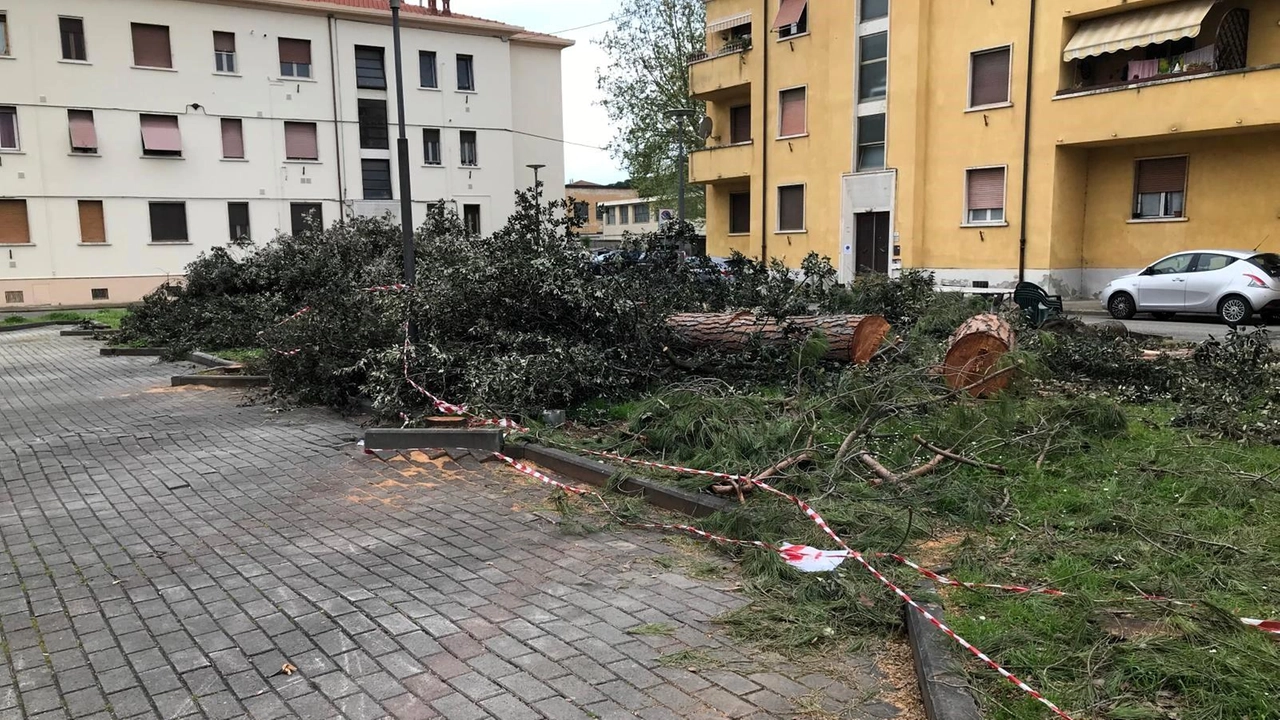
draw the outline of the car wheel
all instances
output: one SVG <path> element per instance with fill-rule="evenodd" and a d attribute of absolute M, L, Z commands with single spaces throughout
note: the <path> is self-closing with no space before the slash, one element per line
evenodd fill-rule
<path fill-rule="evenodd" d="M 1219 303 L 1218 312 L 1220 318 L 1226 325 L 1239 325 L 1247 322 L 1253 314 L 1253 310 L 1247 299 L 1238 295 L 1232 295 L 1225 298 Z"/>
<path fill-rule="evenodd" d="M 1117 292 L 1108 300 L 1108 310 L 1113 318 L 1124 320 L 1130 319 L 1135 315 L 1137 310 L 1135 302 L 1132 296 L 1124 292 Z"/>
<path fill-rule="evenodd" d="M 1159 321 L 1167 321 L 1171 320 L 1175 317 L 1175 313 L 1169 312 L 1156 312 L 1152 314 L 1154 318 Z"/>

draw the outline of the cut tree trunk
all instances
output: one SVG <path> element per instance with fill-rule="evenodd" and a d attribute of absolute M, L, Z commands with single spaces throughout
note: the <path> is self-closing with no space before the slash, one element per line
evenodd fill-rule
<path fill-rule="evenodd" d="M 753 336 L 759 335 L 764 342 L 774 344 L 786 342 L 787 336 L 784 327 L 771 318 L 758 317 L 751 313 L 686 313 L 671 316 L 666 323 L 690 345 L 721 348 L 732 351 L 746 349 Z M 832 316 L 799 316 L 789 318 L 789 322 L 806 331 L 822 331 L 830 345 L 826 358 L 861 364 L 867 363 L 879 348 L 890 329 L 889 323 L 881 316 L 836 315 Z"/>
<path fill-rule="evenodd" d="M 1016 347 L 1015 333 L 1007 321 L 994 314 L 981 314 L 971 318 L 961 325 L 951 337 L 941 370 L 949 386 L 953 389 L 969 388 L 969 393 L 975 397 L 984 397 L 996 394 L 1009 384 L 1012 374 L 1008 372 L 993 376 L 987 382 L 982 382 L 983 378 L 993 374 L 1001 358 Z"/>

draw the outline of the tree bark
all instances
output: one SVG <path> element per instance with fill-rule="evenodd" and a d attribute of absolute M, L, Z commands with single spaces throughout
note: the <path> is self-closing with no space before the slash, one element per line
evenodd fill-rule
<path fill-rule="evenodd" d="M 779 344 L 789 340 L 784 327 L 771 318 L 762 318 L 746 312 L 738 313 L 689 313 L 673 315 L 666 321 L 676 334 L 691 345 L 713 347 L 732 351 L 746 349 L 753 336 L 759 336 L 764 343 Z M 838 315 L 834 316 L 800 316 L 788 318 L 789 322 L 807 333 L 821 331 L 830 344 L 826 358 L 861 364 L 868 363 L 890 330 L 890 325 L 883 317 L 876 315 L 861 316 Z"/>
<path fill-rule="evenodd" d="M 994 314 L 981 314 L 971 318 L 961 325 L 951 337 L 941 370 L 949 386 L 954 390 L 970 386 L 969 393 L 975 397 L 984 397 L 996 394 L 1009 385 L 1012 373 L 993 374 L 1001 358 L 1016 347 L 1015 333 L 1007 321 Z M 993 375 L 987 382 L 981 382 L 988 375 Z"/>

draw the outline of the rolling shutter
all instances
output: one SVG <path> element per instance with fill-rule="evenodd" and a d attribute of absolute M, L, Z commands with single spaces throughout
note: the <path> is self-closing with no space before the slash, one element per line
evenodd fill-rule
<path fill-rule="evenodd" d="M 26 200 L 5 199 L 0 201 L 0 244 L 28 244 L 30 240 Z"/>
<path fill-rule="evenodd" d="M 1187 166 L 1187 157 L 1162 158 L 1138 161 L 1136 184 L 1138 194 L 1169 192 L 1183 192 L 1186 186 Z"/>
<path fill-rule="evenodd" d="M 243 137 L 242 121 L 238 119 L 231 119 L 223 118 L 221 122 L 221 126 L 223 153 L 223 158 L 241 159 L 245 157 Z"/>
<path fill-rule="evenodd" d="M 997 50 L 972 55 L 972 68 L 970 106 L 975 107 L 1009 102 L 1010 64 L 1010 52 L 1007 47 Z"/>
<path fill-rule="evenodd" d="M 806 88 L 797 88 L 780 92 L 780 136 L 802 135 L 807 131 L 806 112 Z"/>
<path fill-rule="evenodd" d="M 1005 173 L 1004 168 L 988 168 L 968 171 L 968 210 L 1004 209 Z"/>
<path fill-rule="evenodd" d="M 132 36 L 134 56 L 134 65 L 141 67 L 172 68 L 172 57 L 170 43 L 169 30 L 168 26 L 132 23 Z"/>
<path fill-rule="evenodd" d="M 78 202 L 81 238 L 81 243 L 105 243 L 106 241 L 103 205 L 102 201 L 91 201 L 83 200 Z"/>
<path fill-rule="evenodd" d="M 317 130 L 315 123 L 285 122 L 285 135 L 286 155 L 287 159 L 296 160 L 318 160 Z"/>

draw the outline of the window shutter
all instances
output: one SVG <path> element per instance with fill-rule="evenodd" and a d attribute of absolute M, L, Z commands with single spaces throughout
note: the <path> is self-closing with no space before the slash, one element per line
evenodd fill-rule
<path fill-rule="evenodd" d="M 1136 186 L 1138 194 L 1168 192 L 1183 192 L 1186 186 L 1187 164 L 1187 157 L 1176 157 L 1172 158 L 1162 158 L 1138 161 Z"/>
<path fill-rule="evenodd" d="M 134 65 L 142 67 L 149 67 L 172 68 L 172 58 L 168 26 L 132 23 L 132 36 L 134 55 Z"/>
<path fill-rule="evenodd" d="M 807 0 L 782 0 L 780 7 L 773 26 L 774 30 L 785 28 L 795 24 L 799 21 L 807 5 Z"/>
<path fill-rule="evenodd" d="M 968 210 L 999 209 L 1004 209 L 1005 172 L 1004 168 L 989 168 L 968 171 Z"/>
<path fill-rule="evenodd" d="M 243 140 L 242 121 L 238 119 L 231 119 L 223 118 L 221 122 L 222 145 L 224 158 L 230 158 L 241 159 L 245 157 Z"/>
<path fill-rule="evenodd" d="M 286 158 L 296 160 L 318 160 L 317 128 L 314 123 L 284 122 L 285 134 Z"/>
<path fill-rule="evenodd" d="M 144 151 L 175 152 L 181 152 L 181 140 L 177 116 L 141 115 L 140 120 Z"/>
<path fill-rule="evenodd" d="M 806 133 L 806 91 L 803 87 L 784 91 L 780 95 L 781 116 L 780 125 L 780 136 L 800 135 Z"/>
<path fill-rule="evenodd" d="M 798 231 L 804 229 L 804 218 L 805 190 L 803 186 L 779 187 L 778 229 L 784 231 Z"/>
<path fill-rule="evenodd" d="M 98 144 L 92 111 L 76 110 L 69 110 L 68 115 L 70 139 L 72 148 L 79 150 L 97 151 Z"/>
<path fill-rule="evenodd" d="M 103 206 L 102 201 L 87 201 L 83 200 L 78 203 L 81 237 L 81 243 L 102 243 L 106 242 Z"/>
<path fill-rule="evenodd" d="M 986 105 L 1009 102 L 1010 61 L 1010 52 L 1008 48 L 976 54 L 971 57 L 971 90 L 970 107 Z"/>
<path fill-rule="evenodd" d="M 311 45 L 309 40 L 279 38 L 278 44 L 279 50 L 279 59 L 281 63 L 311 64 Z"/>
<path fill-rule="evenodd" d="M 213 34 L 215 52 L 223 52 L 234 53 L 236 49 L 235 34 L 230 32 L 223 32 L 215 31 Z"/>
<path fill-rule="evenodd" d="M 26 200 L 0 200 L 0 244 L 26 244 L 30 242 Z"/>
<path fill-rule="evenodd" d="M 14 149 L 18 148 L 17 117 L 16 108 L 10 107 L 0 107 L 0 148 Z"/>
<path fill-rule="evenodd" d="M 750 233 L 751 210 L 749 193 L 733 193 L 729 195 L 730 203 L 730 211 L 729 232 L 733 234 Z"/>
<path fill-rule="evenodd" d="M 751 141 L 752 137 L 751 126 L 751 108 L 749 105 L 731 108 L 730 113 L 730 143 L 743 143 Z"/>

